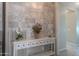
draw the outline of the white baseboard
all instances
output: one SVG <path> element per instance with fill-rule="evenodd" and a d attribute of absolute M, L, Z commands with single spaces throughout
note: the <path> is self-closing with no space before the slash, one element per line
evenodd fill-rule
<path fill-rule="evenodd" d="M 67 51 L 67 49 L 66 48 L 62 48 L 61 50 L 60 48 L 57 55 L 60 56 L 61 56 L 63 52 Z"/>

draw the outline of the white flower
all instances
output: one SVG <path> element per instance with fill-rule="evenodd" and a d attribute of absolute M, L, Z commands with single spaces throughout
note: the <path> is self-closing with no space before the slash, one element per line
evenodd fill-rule
<path fill-rule="evenodd" d="M 17 35 L 18 34 L 20 34 L 20 29 L 18 27 L 16 30 Z"/>

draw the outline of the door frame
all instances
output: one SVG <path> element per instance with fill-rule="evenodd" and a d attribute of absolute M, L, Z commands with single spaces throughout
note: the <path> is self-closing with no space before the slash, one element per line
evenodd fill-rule
<path fill-rule="evenodd" d="M 5 23 L 6 17 L 6 2 L 2 2 L 2 56 L 5 56 L 5 29 L 6 21 Z"/>

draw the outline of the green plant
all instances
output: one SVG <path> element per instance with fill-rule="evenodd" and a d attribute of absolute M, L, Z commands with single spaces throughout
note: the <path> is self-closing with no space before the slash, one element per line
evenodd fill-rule
<path fill-rule="evenodd" d="M 41 25 L 37 23 L 38 24 L 35 24 L 32 28 L 34 32 L 35 33 L 39 34 L 42 29 L 42 26 Z"/>
<path fill-rule="evenodd" d="M 16 37 L 16 41 L 17 40 L 23 39 L 23 35 L 21 33 L 17 33 Z"/>

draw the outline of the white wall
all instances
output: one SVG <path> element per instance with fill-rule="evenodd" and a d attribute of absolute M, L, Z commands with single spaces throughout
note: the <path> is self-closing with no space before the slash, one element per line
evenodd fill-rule
<path fill-rule="evenodd" d="M 56 3 L 56 33 L 57 45 L 57 55 L 66 55 L 66 52 L 63 53 L 64 50 L 65 52 L 66 48 L 66 26 L 64 18 L 65 20 L 65 18 L 62 12 L 62 8 L 63 10 L 62 5 L 61 7 L 59 3 Z"/>
<path fill-rule="evenodd" d="M 76 42 L 78 47 L 79 47 L 79 9 L 78 7 L 76 14 L 77 18 L 75 19 L 77 19 L 76 24 L 76 28 L 77 38 Z"/>
<path fill-rule="evenodd" d="M 70 42 L 76 44 L 75 41 L 76 43 L 76 9 L 74 3 L 68 3 L 64 2 L 66 3 L 58 3 L 57 6 L 57 10 L 56 15 L 57 13 L 57 17 L 56 21 L 57 19 L 56 25 L 57 23 L 57 33 L 58 47 L 57 51 L 58 49 L 58 55 L 66 55 L 67 50 L 66 52 L 67 47 L 65 46 L 67 46 L 67 42 Z M 73 12 L 70 13 L 66 13 L 70 11 L 71 11 Z"/>

